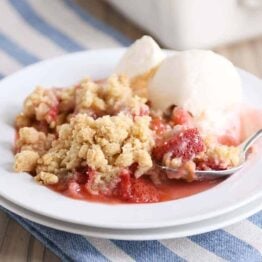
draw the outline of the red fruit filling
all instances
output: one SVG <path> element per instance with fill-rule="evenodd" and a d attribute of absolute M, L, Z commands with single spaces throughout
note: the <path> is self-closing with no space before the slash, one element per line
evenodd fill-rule
<path fill-rule="evenodd" d="M 163 120 L 159 117 L 154 117 L 156 118 L 152 118 L 151 123 L 151 129 L 154 130 L 157 135 L 160 135 L 164 133 L 164 132 L 167 128 L 167 127 Z"/>
<path fill-rule="evenodd" d="M 90 180 L 91 180 L 95 173 L 93 170 L 88 167 L 80 167 L 76 169 L 72 177 L 69 178 L 68 182 L 64 182 L 69 184 L 68 185 L 66 189 L 65 189 L 69 195 L 75 198 L 81 198 L 81 185 L 87 185 Z M 63 189 L 61 186 L 61 190 Z"/>
<path fill-rule="evenodd" d="M 159 193 L 155 187 L 153 186 L 151 182 L 146 180 L 146 179 L 141 178 L 137 179 L 131 177 L 130 172 L 129 170 L 123 170 L 120 176 L 121 180 L 115 193 L 115 194 L 123 200 L 134 203 L 149 203 L 158 202 L 160 201 L 160 197 Z"/>
<path fill-rule="evenodd" d="M 89 168 L 90 167 L 84 166 L 86 167 L 80 167 L 76 169 L 74 173 L 73 180 L 80 184 L 86 184 L 89 178 L 90 178 L 90 174 L 94 172 L 94 171 Z"/>
<path fill-rule="evenodd" d="M 180 107 L 175 107 L 173 110 L 171 118 L 172 122 L 176 125 L 180 125 L 189 124 L 193 121 L 191 116 L 188 111 L 185 110 Z"/>
<path fill-rule="evenodd" d="M 166 153 L 170 152 L 172 158 L 176 157 L 180 157 L 184 160 L 189 160 L 197 154 L 203 151 L 204 151 L 204 143 L 197 129 L 195 128 L 191 128 L 193 129 L 188 129 L 176 134 L 170 138 L 166 141 L 163 142 L 156 146 L 153 150 L 153 156 L 157 161 L 161 161 L 163 157 Z"/>
<path fill-rule="evenodd" d="M 71 181 L 68 183 L 67 194 L 70 196 L 74 198 L 81 199 L 82 197 L 80 193 L 81 192 L 81 188 L 79 184 L 78 183 L 74 181 Z"/>

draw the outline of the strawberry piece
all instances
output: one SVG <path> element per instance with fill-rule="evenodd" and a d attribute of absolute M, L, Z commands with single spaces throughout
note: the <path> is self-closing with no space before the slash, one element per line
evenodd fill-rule
<path fill-rule="evenodd" d="M 128 170 L 123 170 L 120 176 L 121 180 L 118 186 L 117 195 L 123 199 L 123 200 L 134 203 L 146 203 L 159 202 L 159 194 L 156 188 L 148 181 L 142 178 L 136 179 L 131 177 L 130 173 L 132 173 Z"/>
<path fill-rule="evenodd" d="M 80 184 L 86 184 L 88 179 L 89 179 L 90 175 L 93 171 L 87 166 L 83 167 L 79 167 L 75 169 L 77 170 L 75 170 L 73 180 Z"/>
<path fill-rule="evenodd" d="M 192 117 L 189 113 L 189 112 L 180 107 L 175 107 L 173 110 L 172 114 L 171 119 L 175 125 L 179 125 L 190 124 L 192 121 Z"/>
<path fill-rule="evenodd" d="M 156 188 L 151 184 L 149 184 L 149 182 L 141 178 L 139 179 L 133 179 L 132 190 L 132 195 L 131 202 L 138 203 L 146 203 L 159 202 L 160 198 L 159 194 Z"/>
<path fill-rule="evenodd" d="M 163 134 L 166 129 L 166 125 L 163 120 L 159 117 L 156 117 L 152 119 L 151 122 L 151 129 L 154 130 L 157 135 L 159 135 Z"/>
<path fill-rule="evenodd" d="M 58 105 L 54 105 L 56 106 L 51 107 L 48 113 L 48 115 L 54 122 L 56 120 L 58 113 L 59 109 L 58 111 Z"/>
<path fill-rule="evenodd" d="M 119 195 L 122 199 L 126 200 L 131 199 L 132 195 L 132 187 L 131 180 L 130 171 L 126 169 L 123 169 L 120 175 L 121 180 L 119 184 L 118 189 L 117 195 Z"/>
<path fill-rule="evenodd" d="M 202 139 L 197 129 L 195 128 L 191 128 L 193 129 L 188 129 L 176 134 L 168 140 L 163 142 L 163 143 L 155 147 L 152 152 L 154 157 L 157 161 L 161 161 L 163 157 L 167 152 L 171 152 L 171 157 L 180 157 L 184 160 L 189 160 L 193 157 L 198 153 L 202 152 L 204 149 L 204 144 Z"/>

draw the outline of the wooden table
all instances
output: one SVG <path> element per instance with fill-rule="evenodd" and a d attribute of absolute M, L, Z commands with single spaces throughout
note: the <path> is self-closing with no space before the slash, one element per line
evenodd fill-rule
<path fill-rule="evenodd" d="M 7 215 L 0 211 L 0 261 L 5 262 L 40 261 L 51 262 L 59 261 L 59 258 L 58 258 L 18 224 L 7 216 Z M 236 65 L 262 78 L 262 37 L 259 38 L 223 47 L 214 48 L 214 50 L 228 58 Z M 79 4 L 90 11 L 100 19 L 113 26 L 124 33 L 132 39 L 138 38 L 146 32 L 136 27 L 119 14 L 106 3 L 102 1 L 92 0 L 78 0 Z"/>

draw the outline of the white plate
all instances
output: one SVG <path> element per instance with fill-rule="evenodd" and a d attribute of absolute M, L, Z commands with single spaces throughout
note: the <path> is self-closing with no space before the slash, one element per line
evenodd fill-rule
<path fill-rule="evenodd" d="M 212 189 L 193 196 L 174 201 L 152 204 L 129 204 L 111 205 L 100 203 L 92 203 L 70 199 L 56 193 L 43 186 L 39 186 L 29 175 L 24 173 L 18 174 L 12 172 L 13 153 L 11 149 L 14 139 L 14 131 L 12 124 L 15 116 L 21 108 L 23 100 L 38 83 L 47 86 L 65 86 L 75 83 L 85 76 L 90 75 L 95 78 L 103 78 L 110 74 L 113 67 L 123 53 L 124 49 L 107 49 L 109 50 L 89 51 L 77 53 L 42 62 L 27 68 L 5 79 L 0 82 L 0 128 L 1 132 L 0 143 L 0 195 L 20 206 L 39 214 L 66 222 L 84 225 L 107 228 L 137 229 L 156 228 L 179 225 L 198 221 L 220 215 L 233 210 L 249 203 L 262 196 L 262 178 L 260 172 L 262 168 L 262 159 L 258 156 L 249 166 Z M 257 107 L 262 104 L 262 86 L 261 81 L 244 71 L 240 71 L 244 86 L 246 100 Z"/>
<path fill-rule="evenodd" d="M 198 222 L 175 226 L 156 229 L 142 229 L 136 230 L 114 229 L 99 228 L 64 222 L 37 214 L 22 208 L 0 197 L 0 205 L 13 212 L 23 217 L 35 222 L 49 227 L 67 232 L 83 235 L 100 238 L 127 240 L 154 240 L 178 238 L 185 237 L 208 232 L 228 226 L 238 222 L 254 214 L 262 209 L 262 197 L 256 200 L 235 210 L 219 216 Z"/>

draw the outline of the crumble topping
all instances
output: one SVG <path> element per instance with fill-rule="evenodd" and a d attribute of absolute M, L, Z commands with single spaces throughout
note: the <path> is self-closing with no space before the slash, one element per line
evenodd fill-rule
<path fill-rule="evenodd" d="M 42 184 L 42 183 L 46 185 L 50 185 L 58 183 L 59 180 L 57 176 L 51 173 L 45 172 L 41 172 L 35 176 L 35 180 L 40 183 Z"/>
<path fill-rule="evenodd" d="M 16 141 L 16 150 L 17 152 L 27 150 L 31 150 L 36 152 L 40 154 L 40 155 L 46 152 L 51 146 L 52 142 L 55 138 L 55 135 L 50 133 L 46 134 L 45 133 L 41 131 L 37 131 L 34 127 L 23 127 L 19 129 L 18 133 L 18 137 Z"/>
<path fill-rule="evenodd" d="M 15 160 L 14 169 L 17 171 L 31 172 L 34 171 L 37 165 L 37 162 L 39 158 L 39 154 L 37 152 L 30 150 L 23 150 L 15 155 Z"/>
<path fill-rule="evenodd" d="M 175 107 L 170 109 L 170 112 L 155 112 L 149 107 L 144 90 L 146 79 L 155 72 L 151 71 L 144 78 L 134 79 L 130 82 L 127 77 L 114 75 L 106 80 L 96 82 L 86 78 L 73 87 L 45 89 L 38 86 L 25 100 L 23 110 L 16 119 L 17 135 L 15 146 L 16 151 L 14 169 L 19 172 L 29 172 L 34 175 L 36 181 L 45 185 L 66 184 L 68 189 L 76 193 L 80 191 L 80 184 L 91 194 L 98 195 L 98 194 L 109 195 L 120 194 L 123 200 L 155 202 L 158 194 L 153 187 L 140 177 L 150 177 L 153 182 L 160 183 L 164 176 L 170 179 L 183 179 L 189 181 L 196 180 L 195 169 L 225 169 L 238 165 L 240 161 L 238 147 L 222 145 L 213 138 L 204 137 L 194 125 L 194 121 L 191 115 L 181 108 Z M 154 162 L 179 170 L 176 174 L 164 174 L 155 170 Z M 155 197 L 146 197 L 141 191 L 150 192 Z"/>
<path fill-rule="evenodd" d="M 80 166 L 90 168 L 96 172 L 95 185 L 106 179 L 109 181 L 118 176 L 122 169 L 136 164 L 135 176 L 140 177 L 152 167 L 151 151 L 154 145 L 153 132 L 150 128 L 151 118 L 148 114 L 149 110 L 145 99 L 135 96 L 130 88 L 128 79 L 122 76 L 113 76 L 104 83 L 96 83 L 87 78 L 74 88 L 45 90 L 39 87 L 26 99 L 23 111 L 17 119 L 17 126 L 21 126 L 20 121 L 21 117 L 33 126 L 19 128 L 16 149 L 19 153 L 15 156 L 15 171 L 28 171 L 36 173 L 36 180 L 48 184 L 57 183 L 66 173 L 70 175 Z M 61 124 L 54 118 L 51 122 L 50 112 L 55 104 L 58 108 L 56 117 L 62 114 L 68 113 Z M 24 156 L 33 160 L 23 165 L 20 161 L 25 160 Z M 46 130 L 42 131 L 42 124 L 47 124 Z"/>

